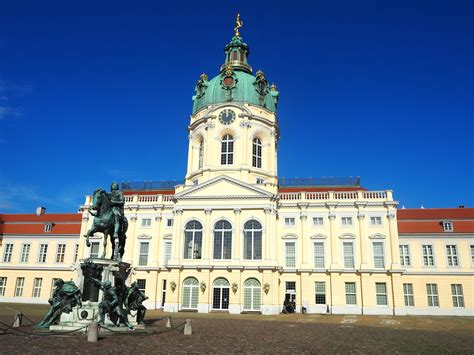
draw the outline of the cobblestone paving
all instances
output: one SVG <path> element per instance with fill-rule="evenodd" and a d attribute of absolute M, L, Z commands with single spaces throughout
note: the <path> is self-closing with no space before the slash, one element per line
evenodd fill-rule
<path fill-rule="evenodd" d="M 149 311 L 147 315 L 148 326 L 146 331 L 131 331 L 124 334 L 114 334 L 101 337 L 98 343 L 88 343 L 84 334 L 69 334 L 57 336 L 36 336 L 24 334 L 8 334 L 0 335 L 0 354 L 27 353 L 41 354 L 48 353 L 122 354 L 177 353 L 241 353 L 245 352 L 266 353 L 319 353 L 323 354 L 344 353 L 458 353 L 474 353 L 474 320 L 466 317 L 410 317 L 311 315 L 280 315 L 276 316 L 176 313 L 167 314 L 157 311 Z M 31 320 L 38 321 L 47 309 L 43 306 L 16 305 L 6 305 L 12 309 L 22 310 Z M 183 335 L 182 329 L 169 331 L 165 326 L 164 317 L 170 315 L 174 326 L 182 324 L 186 318 L 192 319 L 193 335 L 187 336 Z M 11 324 L 15 313 L 0 303 L 0 321 Z M 31 327 L 21 327 L 21 331 L 32 332 Z"/>

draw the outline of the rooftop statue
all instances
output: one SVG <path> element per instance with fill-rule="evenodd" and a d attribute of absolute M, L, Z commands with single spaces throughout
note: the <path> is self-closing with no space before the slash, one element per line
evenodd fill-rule
<path fill-rule="evenodd" d="M 82 306 L 80 289 L 77 287 L 73 281 L 64 282 L 62 278 L 55 281 L 55 289 L 52 296 L 48 301 L 51 306 L 41 322 L 36 325 L 37 328 L 49 328 L 50 326 L 59 322 L 62 313 L 70 313 L 76 305 Z"/>
<path fill-rule="evenodd" d="M 236 27 L 234 28 L 235 34 L 235 36 L 239 37 L 240 36 L 239 29 L 240 28 L 243 26 L 243 22 L 240 18 L 240 13 L 237 14 L 236 23 Z"/>
<path fill-rule="evenodd" d="M 89 211 L 94 217 L 93 224 L 91 228 L 85 236 L 87 238 L 86 243 L 89 248 L 90 244 L 89 238 L 96 232 L 101 232 L 104 234 L 103 243 L 104 246 L 101 258 L 105 258 L 107 242 L 107 236 L 110 236 L 112 248 L 112 252 L 111 259 L 116 260 L 121 260 L 125 251 L 126 233 L 128 226 L 128 221 L 124 214 L 124 209 L 125 199 L 122 191 L 120 191 L 117 181 L 111 184 L 111 192 L 108 193 L 102 189 L 98 189 L 93 192 L 92 203 Z M 115 242 L 118 237 L 118 248 L 116 251 Z"/>

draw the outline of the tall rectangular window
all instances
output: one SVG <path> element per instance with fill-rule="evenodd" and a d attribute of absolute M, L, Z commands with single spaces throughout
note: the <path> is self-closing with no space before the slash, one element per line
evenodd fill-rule
<path fill-rule="evenodd" d="M 16 280 L 15 293 L 15 297 L 22 297 L 24 285 L 24 277 L 18 277 Z"/>
<path fill-rule="evenodd" d="M 316 242 L 313 244 L 314 250 L 314 267 L 317 268 L 324 268 L 325 266 L 324 243 L 322 242 Z"/>
<path fill-rule="evenodd" d="M 446 245 L 446 249 L 448 266 L 459 266 L 459 260 L 458 256 L 457 247 L 456 245 Z"/>
<path fill-rule="evenodd" d="M 407 245 L 399 245 L 400 257 L 400 265 L 403 266 L 410 266 L 411 264 L 410 257 L 409 246 Z"/>
<path fill-rule="evenodd" d="M 221 144 L 221 165 L 232 165 L 233 163 L 233 156 L 234 146 L 233 137 L 227 134 L 223 138 Z"/>
<path fill-rule="evenodd" d="M 427 290 L 428 306 L 433 307 L 439 307 L 439 302 L 438 293 L 437 284 L 426 284 Z"/>
<path fill-rule="evenodd" d="M 40 247 L 38 257 L 38 262 L 41 263 L 45 263 L 47 259 L 48 244 L 40 244 Z"/>
<path fill-rule="evenodd" d="M 171 252 L 172 246 L 171 241 L 166 241 L 164 245 L 164 265 L 167 266 L 169 261 L 171 258 Z"/>
<path fill-rule="evenodd" d="M 344 268 L 354 269 L 354 247 L 353 242 L 345 242 L 343 243 L 344 263 Z"/>
<path fill-rule="evenodd" d="M 356 289 L 356 283 L 354 282 L 346 282 L 345 285 L 345 291 L 346 301 L 346 305 L 355 305 L 357 304 Z"/>
<path fill-rule="evenodd" d="M 387 283 L 377 283 L 375 284 L 376 288 L 376 301 L 377 305 L 381 305 L 384 306 L 388 305 L 387 289 L 386 284 Z"/>
<path fill-rule="evenodd" d="M 373 242 L 373 247 L 374 267 L 377 268 L 383 269 L 385 265 L 384 262 L 384 243 L 382 242 Z"/>
<path fill-rule="evenodd" d="M 5 295 L 5 291 L 7 282 L 7 277 L 0 277 L 0 296 L 4 296 Z"/>
<path fill-rule="evenodd" d="M 285 255 L 286 267 L 289 268 L 295 268 L 296 266 L 296 262 L 295 258 L 296 258 L 295 254 L 296 250 L 295 246 L 295 242 L 286 242 L 285 245 Z"/>
<path fill-rule="evenodd" d="M 148 262 L 149 243 L 147 242 L 142 242 L 140 243 L 139 254 L 139 261 L 138 265 L 141 266 L 146 266 Z"/>
<path fill-rule="evenodd" d="M 11 262 L 12 253 L 13 249 L 13 244 L 9 243 L 5 245 L 3 258 L 3 262 Z"/>
<path fill-rule="evenodd" d="M 431 245 L 422 245 L 423 259 L 423 265 L 426 266 L 434 266 L 434 257 L 433 246 Z"/>
<path fill-rule="evenodd" d="M 141 227 L 146 228 L 152 227 L 151 226 L 151 219 L 149 218 L 143 218 L 141 221 Z"/>
<path fill-rule="evenodd" d="M 137 279 L 137 285 L 138 289 L 144 293 L 145 293 L 146 289 L 146 279 Z"/>
<path fill-rule="evenodd" d="M 91 242 L 90 251 L 90 258 L 98 258 L 99 254 L 99 250 L 100 244 L 99 242 Z"/>
<path fill-rule="evenodd" d="M 39 298 L 41 293 L 42 282 L 42 278 L 34 278 L 33 290 L 33 294 L 32 297 L 35 298 Z"/>
<path fill-rule="evenodd" d="M 74 262 L 77 262 L 79 249 L 79 244 L 75 244 L 74 255 Z"/>
<path fill-rule="evenodd" d="M 325 282 L 315 282 L 315 303 L 318 304 L 326 304 L 326 291 Z"/>
<path fill-rule="evenodd" d="M 414 300 L 413 285 L 410 283 L 405 283 L 403 284 L 404 296 L 405 306 L 414 306 Z"/>
<path fill-rule="evenodd" d="M 323 218 L 324 217 L 313 217 L 313 226 L 323 226 L 324 221 Z"/>
<path fill-rule="evenodd" d="M 64 261 L 65 256 L 65 252 L 66 244 L 59 244 L 57 245 L 56 262 L 59 263 L 63 263 Z"/>
<path fill-rule="evenodd" d="M 460 284 L 451 284 L 452 297 L 453 303 L 453 307 L 460 307 L 460 308 L 464 307 L 464 303 L 462 285 Z"/>
<path fill-rule="evenodd" d="M 20 258 L 20 262 L 23 263 L 27 263 L 29 259 L 29 255 L 31 246 L 30 244 L 23 244 L 22 246 Z"/>
<path fill-rule="evenodd" d="M 50 297 L 52 297 L 53 294 L 56 287 L 55 285 L 56 281 L 60 280 L 57 278 L 52 278 L 52 281 L 50 293 Z"/>

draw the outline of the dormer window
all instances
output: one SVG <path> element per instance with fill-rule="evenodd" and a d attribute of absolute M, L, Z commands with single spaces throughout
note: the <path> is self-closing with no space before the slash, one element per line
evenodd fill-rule
<path fill-rule="evenodd" d="M 446 232 L 452 232 L 453 230 L 453 223 L 450 221 L 442 221 L 443 229 Z"/>
<path fill-rule="evenodd" d="M 44 232 L 50 232 L 52 229 L 53 224 L 51 223 L 46 223 L 44 226 Z"/>

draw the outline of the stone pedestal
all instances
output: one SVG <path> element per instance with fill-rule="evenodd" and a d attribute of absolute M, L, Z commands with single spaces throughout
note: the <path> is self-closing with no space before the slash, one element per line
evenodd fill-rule
<path fill-rule="evenodd" d="M 110 281 L 113 287 L 116 287 L 119 295 L 126 293 L 127 287 L 127 280 L 130 274 L 131 269 L 130 264 L 108 259 L 87 259 L 73 265 L 78 275 L 75 283 L 82 290 L 82 307 L 77 306 L 69 313 L 62 313 L 59 324 L 50 326 L 50 330 L 55 331 L 64 331 L 80 329 L 88 325 L 93 321 L 99 321 L 99 304 L 103 297 L 103 291 L 92 281 L 92 277 L 103 282 Z M 128 331 L 129 329 L 121 324 L 118 328 L 106 315 L 104 326 L 115 331 Z M 128 314 L 128 321 L 135 327 L 137 325 L 136 320 L 136 314 L 132 315 Z"/>

